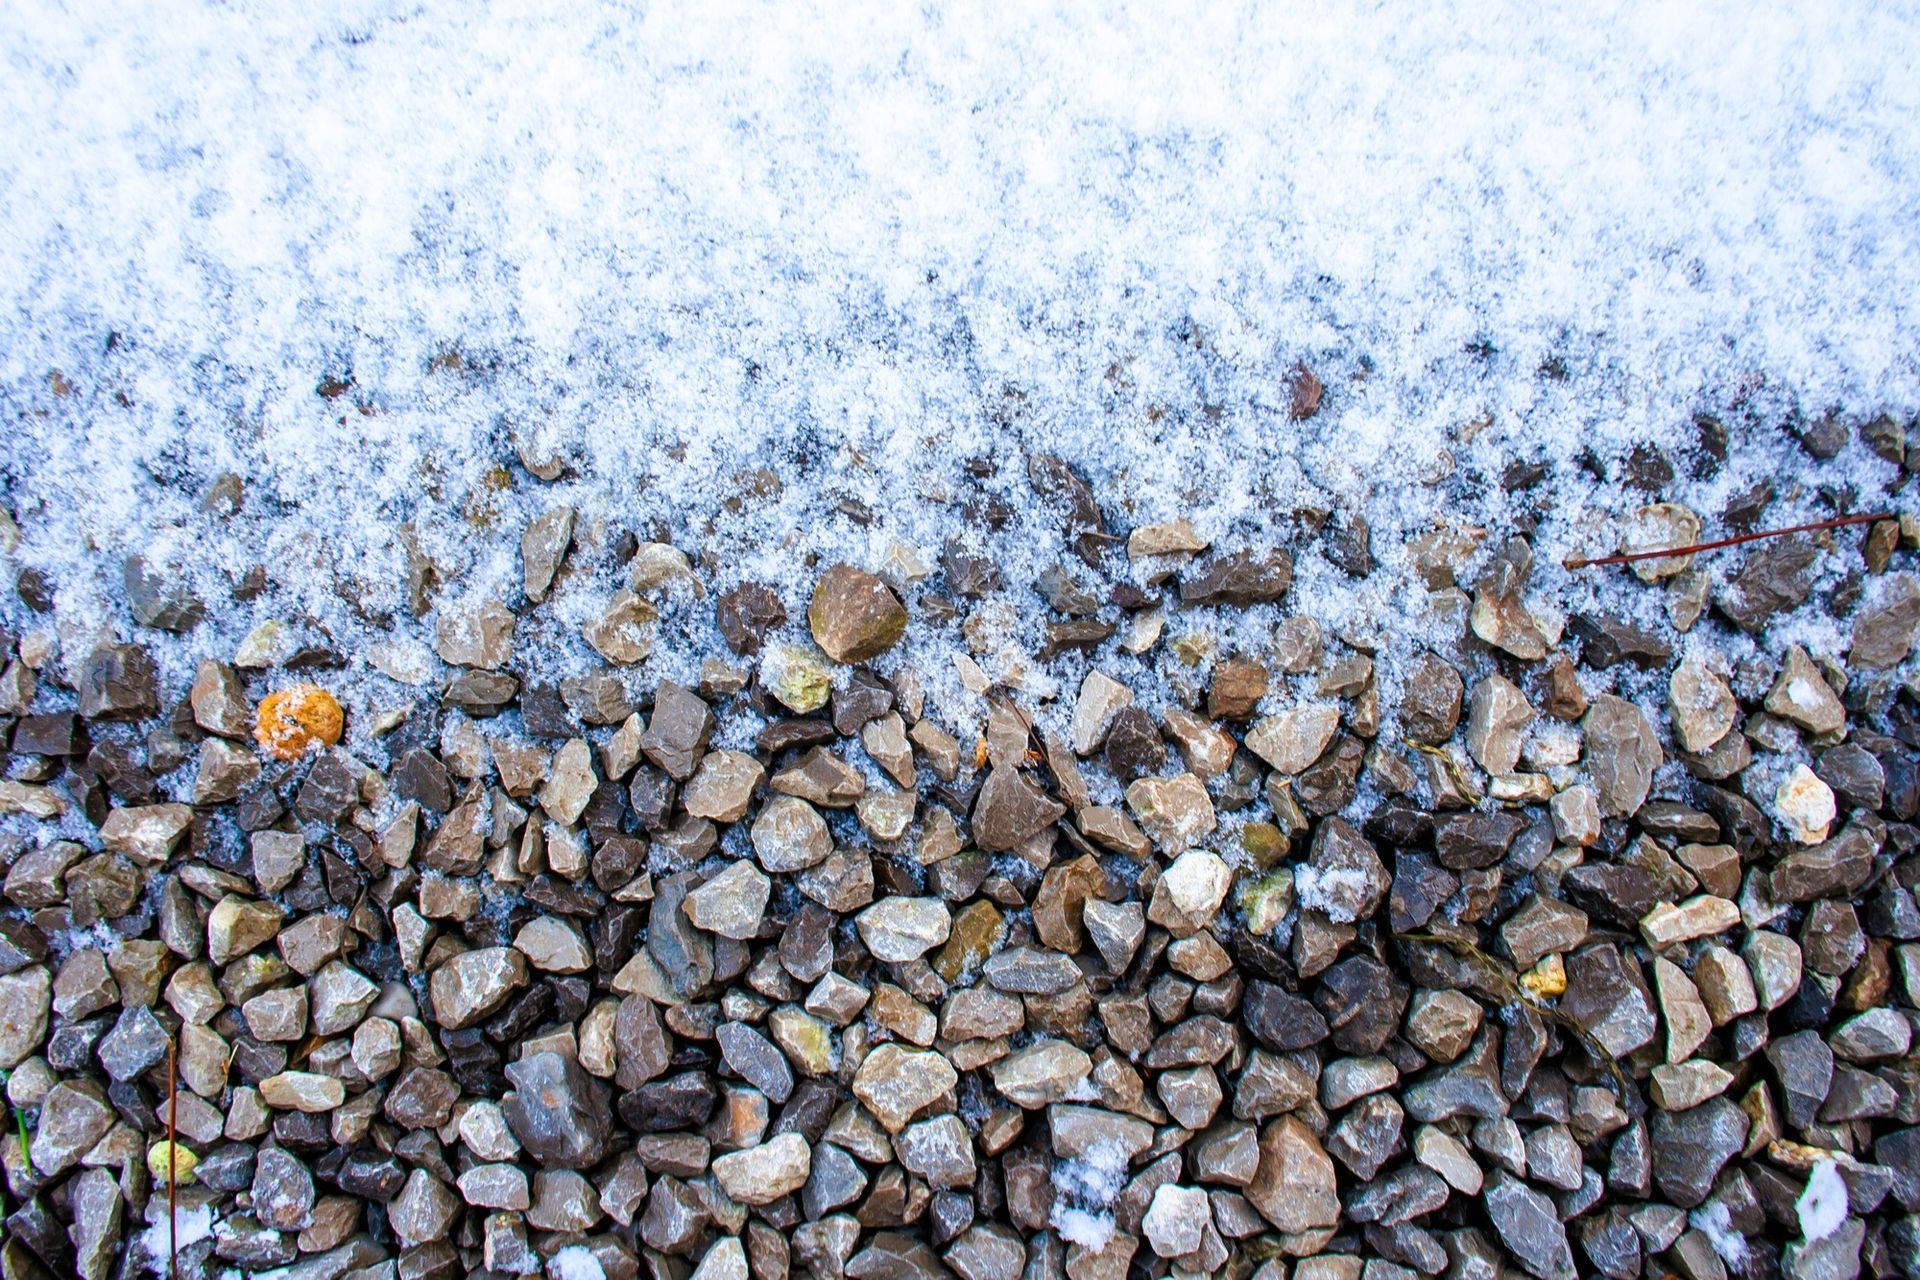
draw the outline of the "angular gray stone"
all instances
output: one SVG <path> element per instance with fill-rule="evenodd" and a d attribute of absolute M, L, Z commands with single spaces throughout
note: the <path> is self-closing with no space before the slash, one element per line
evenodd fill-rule
<path fill-rule="evenodd" d="M 501 1101 L 501 1111 L 521 1145 L 544 1167 L 573 1170 L 590 1168 L 605 1156 L 612 1136 L 613 1121 L 607 1087 L 586 1072 L 573 1057 L 544 1050 L 506 1065 L 505 1073 L 514 1087 Z"/>
<path fill-rule="evenodd" d="M 1576 1280 L 1577 1273 L 1566 1232 L 1550 1200 L 1503 1171 L 1496 1171 L 1487 1184 L 1480 1201 L 1506 1249 L 1538 1280 Z"/>

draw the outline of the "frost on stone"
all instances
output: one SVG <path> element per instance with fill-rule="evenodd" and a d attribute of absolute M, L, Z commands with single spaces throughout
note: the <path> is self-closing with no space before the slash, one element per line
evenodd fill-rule
<path fill-rule="evenodd" d="M 1692 1226 L 1701 1231 L 1723 1262 L 1737 1270 L 1743 1267 L 1749 1254 L 1749 1246 L 1745 1236 L 1732 1225 L 1730 1210 L 1724 1202 L 1714 1201 L 1691 1212 L 1689 1220 Z"/>
<path fill-rule="evenodd" d="M 206 1203 L 175 1208 L 171 1224 L 166 1209 L 160 1207 L 158 1220 L 149 1225 L 138 1238 L 148 1272 L 159 1276 L 167 1276 L 176 1246 L 181 1252 L 213 1234 L 214 1224 L 212 1207 Z M 173 1234 L 177 1226 L 177 1241 Z"/>
<path fill-rule="evenodd" d="M 1054 1159 L 1051 1176 L 1056 1192 L 1051 1222 L 1064 1238 L 1096 1253 L 1104 1248 L 1115 1232 L 1112 1206 L 1126 1185 L 1130 1155 L 1126 1144 L 1109 1139 L 1095 1140 L 1080 1157 Z"/>

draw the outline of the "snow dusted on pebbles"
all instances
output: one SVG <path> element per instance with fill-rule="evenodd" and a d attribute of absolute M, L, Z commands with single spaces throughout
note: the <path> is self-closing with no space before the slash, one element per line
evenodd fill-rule
<path fill-rule="evenodd" d="M 436 0 L 147 13 L 25 0 L 6 9 L 0 183 L 0 1056 L 33 1164 L 10 1170 L 7 1252 L 98 1280 L 131 1248 L 156 1270 L 172 1250 L 154 1163 L 171 1047 L 178 1052 L 182 1267 L 361 1275 L 1021 1276 L 1470 1274 L 1831 1276 L 1920 1271 L 1920 1130 L 1909 1026 L 1920 991 L 1920 597 L 1909 476 L 1920 470 L 1914 25 L 1899 13 L 1636 3 L 1607 26 L 1492 5 L 1183 12 L 1087 5 L 1027 20 L 962 9 L 448 8 Z M 1896 518 L 1711 553 L 1568 570 L 1565 560 L 1882 510 Z"/>

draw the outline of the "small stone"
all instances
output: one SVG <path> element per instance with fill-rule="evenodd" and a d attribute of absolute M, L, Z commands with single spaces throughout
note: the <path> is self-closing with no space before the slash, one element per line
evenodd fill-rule
<path fill-rule="evenodd" d="M 758 1146 L 714 1158 L 712 1169 L 715 1179 L 730 1198 L 745 1205 L 766 1205 L 801 1188 L 806 1182 L 812 1163 L 812 1150 L 806 1138 L 798 1133 L 789 1132 L 781 1134 Z"/>
<path fill-rule="evenodd" d="M 852 1091 L 890 1133 L 898 1133 L 915 1114 L 953 1089 L 960 1077 L 940 1053 L 907 1050 L 890 1043 L 875 1048 L 861 1064 L 852 1081 Z"/>
<path fill-rule="evenodd" d="M 274 903 L 248 899 L 228 893 L 213 909 L 208 918 L 207 933 L 208 957 L 214 965 L 224 965 L 273 939 L 279 932 L 283 918 L 281 909 Z"/>
<path fill-rule="evenodd" d="M 1550 1200 L 1505 1172 L 1496 1171 L 1486 1186 L 1480 1201 L 1506 1249 L 1538 1280 L 1575 1280 L 1577 1273 L 1566 1232 Z"/>
<path fill-rule="evenodd" d="M 1192 773 L 1182 773 L 1171 778 L 1149 777 L 1137 779 L 1126 790 L 1128 805 L 1144 831 L 1164 853 L 1176 853 L 1188 849 L 1216 828 L 1217 820 L 1214 806 L 1203 782 Z M 984 841 L 980 841 L 982 849 L 988 847 Z"/>
<path fill-rule="evenodd" d="M 599 782 L 593 768 L 592 750 L 583 738 L 571 738 L 554 756 L 547 780 L 539 791 L 539 804 L 553 820 L 563 826 L 572 826 L 585 810 Z"/>
<path fill-rule="evenodd" d="M 817 649 L 781 643 L 765 649 L 760 664 L 760 681 L 780 703 L 796 714 L 807 715 L 827 705 L 832 691 L 832 682 L 822 655 Z M 829 737 L 832 732 L 823 724 Z"/>
<path fill-rule="evenodd" d="M 1092 1059 L 1079 1048 L 1063 1040 L 1043 1039 L 992 1064 L 990 1071 L 996 1091 L 1018 1106 L 1028 1109 L 1038 1109 L 1070 1097 L 1088 1079 L 1093 1067 Z"/>
<path fill-rule="evenodd" d="M 1745 1146 L 1749 1127 L 1747 1115 L 1734 1103 L 1723 1096 L 1709 1099 L 1696 1107 L 1677 1112 L 1655 1109 L 1647 1122 L 1653 1175 L 1662 1196 L 1683 1209 L 1695 1208 L 1704 1201 L 1726 1163 Z"/>
<path fill-rule="evenodd" d="M 1122 708 L 1132 704 L 1133 694 L 1129 687 L 1097 671 L 1091 671 L 1083 681 L 1074 709 L 1070 732 L 1070 741 L 1075 754 L 1085 757 L 1098 750 L 1104 740 L 1111 718 Z"/>
<path fill-rule="evenodd" d="M 1650 946 L 1658 949 L 1722 932 L 1740 923 L 1739 905 L 1729 900 L 1708 895 L 1697 895 L 1679 904 L 1660 903 L 1640 921 L 1640 932 Z"/>
<path fill-rule="evenodd" d="M 771 892 L 771 881 L 749 860 L 741 859 L 730 864 L 716 876 L 687 894 L 683 910 L 695 927 L 725 937 L 741 940 L 752 939 L 759 931 Z"/>
<path fill-rule="evenodd" d="M 1678 1064 L 1663 1064 L 1652 1068 L 1649 1093 L 1656 1105 L 1669 1111 L 1681 1111 L 1698 1105 L 1725 1092 L 1734 1079 L 1731 1074 L 1713 1062 L 1698 1059 Z"/>
<path fill-rule="evenodd" d="M 1372 916 L 1386 898 L 1393 881 L 1370 841 L 1342 818 L 1328 817 L 1316 828 L 1306 863 L 1295 869 L 1294 888 L 1301 905 L 1323 912 L 1335 924 L 1349 924 Z"/>
<path fill-rule="evenodd" d="M 766 635 L 785 624 L 787 613 L 778 596 L 769 586 L 756 582 L 746 582 L 716 598 L 716 624 L 724 640 L 734 653 L 745 657 L 758 653 Z"/>
<path fill-rule="evenodd" d="M 34 1131 L 30 1145 L 31 1161 L 35 1171 L 46 1177 L 56 1177 L 70 1168 L 113 1128 L 114 1112 L 98 1085 L 86 1080 L 73 1081 L 63 1080 L 53 1086 L 42 1101 L 40 1120 Z"/>
<path fill-rule="evenodd" d="M 891 963 L 905 963 L 915 960 L 948 939 L 953 920 L 947 905 L 938 898 L 897 896 L 885 898 L 862 911 L 855 919 L 862 940 L 875 958 Z"/>
<path fill-rule="evenodd" d="M 1430 1125 L 1422 1127 L 1416 1132 L 1413 1145 L 1416 1161 L 1439 1174 L 1457 1191 L 1469 1196 L 1478 1196 L 1483 1184 L 1483 1172 L 1465 1143 L 1442 1129 Z"/>
<path fill-rule="evenodd" d="M 108 814 L 98 833 L 103 847 L 124 854 L 136 862 L 156 867 L 166 861 L 192 822 L 192 808 L 183 804 L 157 804 L 130 808 L 115 809 Z"/>
<path fill-rule="evenodd" d="M 1284 1233 L 1298 1233 L 1335 1225 L 1341 1216 L 1333 1162 L 1311 1130 L 1292 1114 L 1271 1122 L 1261 1133 L 1258 1172 L 1243 1193 L 1264 1218 Z"/>
<path fill-rule="evenodd" d="M 644 756 L 678 782 L 685 782 L 692 777 L 714 727 L 712 711 L 706 702 L 690 691 L 672 682 L 663 681 L 656 690 L 651 716 L 639 743 Z"/>
<path fill-rule="evenodd" d="M 1698 544 L 1701 527 L 1700 516 L 1679 503 L 1663 502 L 1647 505 L 1637 510 L 1628 518 L 1622 549 L 1626 553 L 1639 553 Z M 1632 571 L 1642 582 L 1651 583 L 1672 577 L 1688 569 L 1693 559 L 1691 554 L 1656 557 L 1631 562 Z"/>
<path fill-rule="evenodd" d="M 311 1113 L 324 1113 L 338 1108 L 345 1102 L 346 1092 L 343 1082 L 332 1077 L 304 1071 L 285 1071 L 262 1080 L 258 1087 L 262 1100 L 277 1110 L 292 1110 Z"/>
<path fill-rule="evenodd" d="M 214 660 L 205 660 L 198 667 L 189 697 L 195 723 L 209 732 L 229 739 L 244 740 L 249 734 L 252 722 L 243 688 L 233 668 Z"/>
<path fill-rule="evenodd" d="M 1308 768 L 1323 754 L 1338 728 L 1339 708 L 1333 703 L 1303 704 L 1258 721 L 1246 735 L 1245 746 L 1281 773 L 1296 774 Z"/>
<path fill-rule="evenodd" d="M 1251 659 L 1235 658 L 1216 666 L 1208 694 L 1208 714 L 1217 719 L 1242 720 L 1250 718 L 1269 688 L 1270 678 L 1265 665 Z"/>
<path fill-rule="evenodd" d="M 469 1026 L 499 1009 L 514 991 L 526 983 L 528 965 L 522 953 L 510 947 L 486 947 L 456 955 L 434 970 L 428 983 L 434 1012 L 441 1026 L 450 1030 L 458 1030 Z"/>
<path fill-rule="evenodd" d="M 833 851 L 833 840 L 825 822 L 811 805 L 795 797 L 782 795 L 768 801 L 750 828 L 751 841 L 762 867 L 773 874 L 800 871 L 821 864 Z"/>
<path fill-rule="evenodd" d="M 524 955 L 532 968 L 545 973 L 581 973 L 593 966 L 591 953 L 576 927 L 563 918 L 554 916 L 539 916 L 529 921 L 513 936 L 513 947 Z"/>
<path fill-rule="evenodd" d="M 498 671 L 512 655 L 516 618 L 499 600 L 486 599 L 462 609 L 450 607 L 441 610 L 436 629 L 436 650 L 443 661 L 451 665 Z"/>
<path fill-rule="evenodd" d="M 1490 774 L 1508 774 L 1517 768 L 1524 731 L 1534 718 L 1534 710 L 1516 685 L 1498 675 L 1490 675 L 1477 684 L 1470 699 L 1467 738 L 1468 750 L 1478 764 Z"/>
<path fill-rule="evenodd" d="M 582 625 L 582 638 L 608 662 L 618 666 L 628 666 L 641 662 L 651 654 L 654 641 L 653 627 L 659 616 L 653 605 L 630 590 L 620 590 L 613 593 L 603 610 Z"/>
<path fill-rule="evenodd" d="M 123 561 L 123 582 L 128 598 L 130 612 L 140 625 L 176 633 L 184 633 L 193 629 L 205 617 L 206 605 L 193 591 L 185 576 L 177 566 L 150 560 L 137 554 Z"/>
<path fill-rule="evenodd" d="M 861 731 L 861 742 L 870 757 L 900 786 L 910 792 L 915 787 L 917 780 L 912 751 L 903 721 L 899 715 L 889 712 L 865 724 Z"/>
<path fill-rule="evenodd" d="M 751 803 L 754 791 L 765 777 L 765 771 L 752 756 L 739 752 L 720 750 L 706 753 L 683 791 L 682 804 L 688 814 L 717 822 L 732 823 L 744 817 Z"/>
<path fill-rule="evenodd" d="M 1221 858 L 1208 850 L 1188 849 L 1171 863 L 1156 882 L 1147 914 L 1149 920 L 1182 935 L 1203 927 L 1216 915 L 1232 884 L 1232 873 Z"/>
<path fill-rule="evenodd" d="M 971 1140 L 966 1128 L 956 1115 L 945 1114 L 906 1126 L 893 1140 L 896 1157 L 903 1166 L 937 1190 L 949 1190 L 972 1185 L 978 1173 Z"/>
<path fill-rule="evenodd" d="M 1181 603 L 1188 607 L 1207 605 L 1227 605 L 1240 608 L 1279 601 L 1290 587 L 1293 575 L 1293 559 L 1285 549 L 1276 548 L 1265 551 L 1245 550 L 1240 552 L 1216 554 L 1201 562 L 1181 580 Z"/>
<path fill-rule="evenodd" d="M 1574 950 L 1585 941 L 1588 933 L 1588 917 L 1586 913 L 1559 901 L 1536 894 L 1509 918 L 1501 930 L 1501 937 L 1517 969 L 1529 969 L 1547 954 Z"/>
<path fill-rule="evenodd" d="M 834 662 L 861 663 L 890 649 L 902 637 L 908 620 L 906 608 L 880 578 L 842 562 L 828 569 L 816 586 L 807 612 L 810 629 L 817 644 Z"/>
<path fill-rule="evenodd" d="M 1902 573 L 1890 576 L 1879 590 L 1877 601 L 1855 616 L 1848 660 L 1851 666 L 1870 671 L 1886 670 L 1901 663 L 1910 652 L 1916 627 L 1920 625 L 1920 587 L 1911 575 Z"/>
<path fill-rule="evenodd" d="M 523 588 L 529 600 L 537 605 L 544 600 L 572 542 L 576 511 L 570 507 L 560 507 L 536 517 L 530 521 L 521 538 L 521 549 L 523 564 Z"/>
<path fill-rule="evenodd" d="M 776 1103 L 784 1103 L 793 1091 L 794 1082 L 791 1068 L 779 1050 L 761 1034 L 742 1022 L 727 1022 L 717 1027 L 715 1037 L 725 1061 L 730 1068 Z"/>
<path fill-rule="evenodd" d="M 1845 727 L 1846 710 L 1803 647 L 1795 645 L 1790 647 L 1778 678 L 1765 699 L 1764 706 L 1769 713 L 1798 725 L 1809 733 L 1820 735 L 1835 733 Z"/>
<path fill-rule="evenodd" d="M 517 1141 L 545 1168 L 582 1169 L 598 1164 L 609 1148 L 613 1122 L 606 1085 L 587 1074 L 573 1057 L 545 1050 L 508 1064 L 504 1072 L 513 1086 L 499 1106 Z"/>
<path fill-rule="evenodd" d="M 154 668 L 150 657 L 141 646 L 131 644 L 107 644 L 94 649 L 85 660 L 77 688 L 79 714 L 86 720 L 140 721 L 159 711 Z"/>
<path fill-rule="evenodd" d="M 1182 517 L 1169 521 L 1135 527 L 1128 536 L 1128 558 L 1134 562 L 1155 556 L 1196 554 L 1208 550 L 1209 542 L 1200 536 L 1188 519 Z"/>
<path fill-rule="evenodd" d="M 1443 743 L 1452 735 L 1459 722 L 1464 690 L 1462 679 L 1454 667 L 1436 655 L 1426 654 L 1412 664 L 1406 674 L 1400 710 L 1403 732 L 1409 741 L 1432 745 Z"/>
<path fill-rule="evenodd" d="M 1586 765 L 1594 781 L 1603 813 L 1616 817 L 1631 815 L 1639 809 L 1650 790 L 1653 772 L 1662 761 L 1662 752 L 1652 725 L 1644 713 L 1632 703 L 1605 693 L 1594 698 L 1582 722 L 1586 738 Z"/>
<path fill-rule="evenodd" d="M 1827 839 L 1837 812 L 1835 794 L 1828 784 L 1804 764 L 1796 764 L 1775 793 L 1775 812 L 1791 838 L 1801 845 L 1815 845 Z"/>
<path fill-rule="evenodd" d="M 461 1174 L 456 1184 L 463 1200 L 472 1206 L 518 1212 L 527 1209 L 530 1203 L 527 1175 L 514 1164 L 479 1164 Z"/>
<path fill-rule="evenodd" d="M 1682 750 L 1691 754 L 1701 754 L 1711 749 L 1733 728 L 1740 708 L 1725 681 L 1696 656 L 1689 656 L 1676 667 L 1669 681 L 1669 703 L 1675 740 Z"/>
<path fill-rule="evenodd" d="M 1204 1227 L 1210 1222 L 1211 1215 L 1206 1193 L 1199 1188 L 1183 1187 L 1169 1183 L 1158 1187 L 1142 1220 L 1142 1229 L 1155 1253 L 1162 1258 L 1177 1258 L 1194 1252 L 1201 1247 Z"/>
<path fill-rule="evenodd" d="M 1013 850 L 1064 816 L 1065 807 L 1044 793 L 1022 773 L 1012 767 L 1000 766 L 991 769 L 981 787 L 972 812 L 972 823 L 975 843 L 983 851 L 994 853 Z"/>

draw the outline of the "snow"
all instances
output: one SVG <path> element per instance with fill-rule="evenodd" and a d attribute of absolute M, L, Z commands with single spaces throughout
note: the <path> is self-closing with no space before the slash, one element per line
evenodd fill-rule
<path fill-rule="evenodd" d="M 1413 572 L 1411 541 L 1445 527 L 1477 544 L 1461 580 L 1512 531 L 1535 527 L 1530 606 L 1555 617 L 1598 607 L 1660 624 L 1663 594 L 1616 570 L 1563 571 L 1562 556 L 1614 548 L 1643 494 L 1618 481 L 1636 445 L 1664 447 L 1677 474 L 1660 496 L 1692 506 L 1712 535 L 1728 502 L 1762 478 L 1776 482 L 1769 524 L 1888 503 L 1899 472 L 1856 441 L 1816 464 L 1786 428 L 1833 409 L 1848 423 L 1919 409 L 1915 25 L 1892 6 L 1832 18 L 1803 4 L 1621 0 L 1600 23 L 1496 0 L 1451 0 L 1400 12 L 1349 0 L 1313 7 L 1068 4 L 1017 16 L 981 5 L 700 7 L 356 0 L 346 6 L 190 1 L 154 24 L 136 4 L 21 0 L 3 9 L 0 165 L 0 502 L 22 531 L 0 574 L 44 573 L 57 606 L 42 616 L 0 591 L 0 627 L 50 634 L 69 673 L 103 635 L 128 634 L 122 559 L 175 559 L 209 614 L 186 638 L 139 630 L 171 691 L 269 622 L 348 660 L 322 677 L 349 705 L 349 749 L 379 764 L 369 721 L 448 676 L 431 649 L 440 610 L 519 592 L 521 530 L 556 505 L 577 507 L 576 546 L 549 602 L 521 618 L 513 666 L 557 680 L 598 664 L 579 632 L 617 589 L 616 535 L 666 539 L 690 554 L 710 594 L 663 593 L 654 655 L 625 674 L 636 691 L 696 676 L 717 645 L 711 596 L 752 578 L 777 588 L 795 641 L 821 563 L 897 566 L 916 623 L 878 668 L 920 672 L 932 717 L 970 742 L 984 703 L 961 676 L 971 663 L 1040 700 L 1080 686 L 1088 657 L 1034 661 L 1044 622 L 1028 584 L 1071 551 L 1027 479 L 1026 456 L 1053 451 L 1086 475 L 1114 529 L 1183 516 L 1219 548 L 1291 546 L 1296 582 L 1282 607 L 1170 612 L 1159 648 L 1097 658 L 1152 711 L 1234 652 L 1261 652 L 1289 614 L 1391 653 L 1456 649 L 1460 627 Z M 924 620 L 950 541 L 991 555 L 1007 583 L 967 630 Z M 1365 515 L 1380 568 L 1356 583 L 1302 532 L 1301 511 Z M 1848 557 L 1823 553 L 1813 597 L 1777 634 L 1834 655 L 1846 637 L 1820 606 Z M 416 618 L 405 592 L 409 545 L 435 561 L 436 603 Z M 1287 377 L 1305 363 L 1327 387 L 1318 416 L 1291 421 Z M 1736 446 L 1723 465 L 1702 449 L 1696 414 L 1723 421 Z M 1767 650 L 1709 620 L 1711 646 L 1734 664 Z M 1540 489 L 1509 493 L 1502 474 L 1525 460 L 1550 466 Z M 1595 684 L 1657 697 L 1646 673 L 1616 667 Z M 203 505 L 226 473 L 245 480 L 237 513 Z M 1388 742 L 1402 672 L 1380 663 Z M 1313 693 L 1303 677 L 1274 682 L 1273 709 Z M 1719 583 L 1741 563 L 1739 551 L 1697 561 Z M 259 595 L 234 596 L 254 565 L 268 571 Z"/>
<path fill-rule="evenodd" d="M 159 1217 L 141 1233 L 140 1243 L 148 1269 L 158 1276 L 167 1274 L 173 1251 L 171 1241 L 174 1228 L 163 1210 Z M 178 1207 L 175 1211 L 179 1249 L 184 1250 L 213 1234 L 213 1211 L 209 1204 Z"/>
<path fill-rule="evenodd" d="M 1064 1241 L 1079 1245 L 1091 1252 L 1097 1253 L 1103 1250 L 1113 1237 L 1115 1226 L 1112 1216 L 1069 1207 L 1056 1203 L 1051 1213 L 1050 1222 Z"/>
<path fill-rule="evenodd" d="M 1369 887 L 1368 878 L 1364 870 L 1357 868 L 1338 868 L 1324 870 L 1302 862 L 1294 868 L 1294 886 L 1300 907 L 1324 912 L 1333 923 L 1351 923 L 1356 919 L 1352 904 L 1363 899 Z"/>
<path fill-rule="evenodd" d="M 1117 1141 L 1095 1141 L 1079 1158 L 1055 1159 L 1050 1176 L 1057 1193 L 1049 1221 L 1062 1238 L 1094 1252 L 1104 1249 L 1116 1229 L 1110 1208 L 1127 1184 L 1129 1158 L 1127 1146 Z"/>
<path fill-rule="evenodd" d="M 583 1245 L 570 1245 L 555 1252 L 549 1261 L 548 1274 L 555 1280 L 606 1280 L 606 1272 L 597 1257 Z"/>
<path fill-rule="evenodd" d="M 1745 1236 L 1732 1226 L 1729 1207 L 1722 1201 L 1714 1201 L 1692 1212 L 1689 1219 L 1692 1225 L 1703 1233 L 1721 1260 L 1736 1271 L 1743 1267 L 1748 1257 L 1749 1247 Z"/>
<path fill-rule="evenodd" d="M 1803 1239 L 1809 1243 L 1820 1241 L 1838 1230 L 1849 1214 L 1849 1199 L 1847 1187 L 1834 1160 L 1828 1159 L 1815 1164 L 1809 1174 L 1807 1182 L 1795 1206 Z"/>

